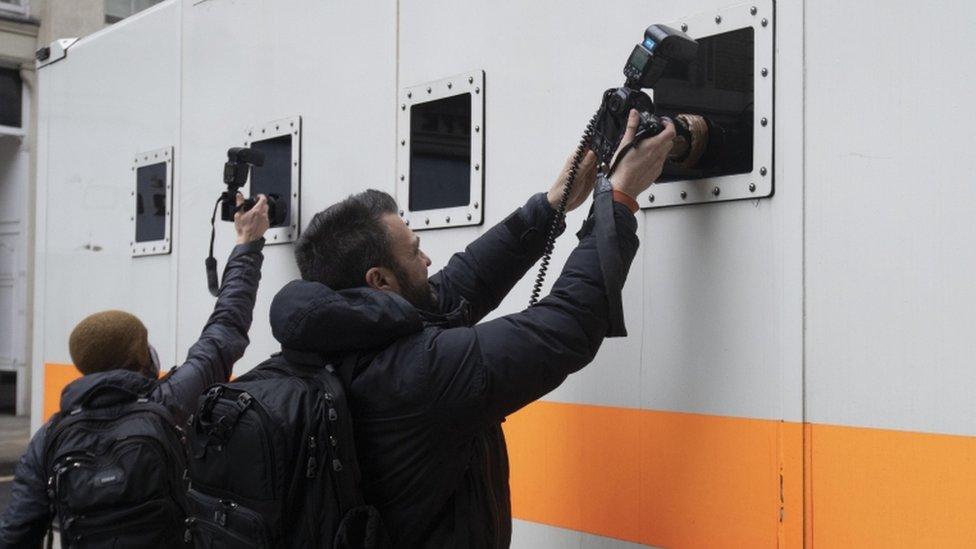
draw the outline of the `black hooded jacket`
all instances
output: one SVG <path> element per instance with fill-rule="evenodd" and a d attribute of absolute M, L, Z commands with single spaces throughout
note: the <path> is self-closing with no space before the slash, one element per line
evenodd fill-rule
<path fill-rule="evenodd" d="M 229 257 L 215 307 L 199 339 L 190 349 L 184 365 L 173 368 L 162 380 L 152 380 L 137 372 L 119 369 L 86 375 L 69 384 L 62 392 L 59 406 L 63 410 L 70 410 L 80 405 L 80 399 L 98 386 L 107 384 L 128 388 L 137 393 L 149 392 L 151 399 L 161 403 L 169 410 L 178 425 L 184 423 L 194 407 L 200 394 L 210 385 L 228 380 L 234 364 L 243 354 L 249 342 L 248 335 L 261 272 L 263 239 L 236 246 Z M 10 502 L 0 519 L 0 549 L 13 548 L 40 547 L 51 518 L 46 486 L 47 476 L 44 462 L 45 438 L 52 423 L 48 422 L 35 434 L 15 470 Z"/>
<path fill-rule="evenodd" d="M 511 536 L 508 459 L 501 423 L 507 415 L 540 398 L 593 359 L 607 331 L 608 305 L 590 216 L 579 234 L 580 242 L 568 260 L 550 295 L 529 309 L 481 323 L 542 254 L 546 232 L 554 213 L 541 193 L 452 258 L 446 267 L 430 279 L 442 309 L 436 313 L 420 311 L 396 294 L 361 287 L 337 292 L 317 282 L 292 281 L 275 297 L 271 309 L 272 331 L 284 348 L 335 358 L 356 353 L 359 361 L 339 360 L 354 372 L 343 372 L 351 379 L 350 398 L 366 501 L 378 507 L 396 547 L 508 547 Z M 635 218 L 625 206 L 614 203 L 614 218 L 625 274 L 638 248 Z"/>

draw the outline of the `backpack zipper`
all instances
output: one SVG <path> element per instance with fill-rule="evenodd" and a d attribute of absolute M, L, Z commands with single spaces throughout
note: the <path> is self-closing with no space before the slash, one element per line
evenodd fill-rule
<path fill-rule="evenodd" d="M 315 435 L 309 435 L 307 445 L 307 449 L 309 457 L 306 466 L 306 478 L 310 479 L 315 478 L 317 471 L 316 449 L 317 445 Z"/>

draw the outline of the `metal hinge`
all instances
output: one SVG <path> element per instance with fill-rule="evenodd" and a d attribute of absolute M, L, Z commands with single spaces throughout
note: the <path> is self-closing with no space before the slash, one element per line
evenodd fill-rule
<path fill-rule="evenodd" d="M 36 63 L 36 67 L 39 68 L 49 65 L 65 58 L 67 54 L 67 50 L 77 42 L 79 38 L 67 38 L 53 41 L 49 46 L 42 47 L 35 52 Z"/>

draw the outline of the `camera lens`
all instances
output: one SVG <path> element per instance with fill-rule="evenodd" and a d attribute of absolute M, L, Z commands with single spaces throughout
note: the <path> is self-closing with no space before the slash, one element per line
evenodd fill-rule
<path fill-rule="evenodd" d="M 287 215 L 287 210 L 288 206 L 278 195 L 272 194 L 267 196 L 269 222 L 272 227 L 279 226 L 285 223 Z"/>

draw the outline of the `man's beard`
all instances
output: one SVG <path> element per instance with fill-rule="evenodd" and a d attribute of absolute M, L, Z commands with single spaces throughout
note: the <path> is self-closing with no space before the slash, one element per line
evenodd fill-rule
<path fill-rule="evenodd" d="M 438 312 L 439 308 L 437 298 L 432 287 L 426 279 L 421 285 L 412 285 L 406 276 L 402 272 L 396 271 L 395 275 L 400 286 L 400 295 L 416 308 L 422 310 L 430 312 Z"/>

